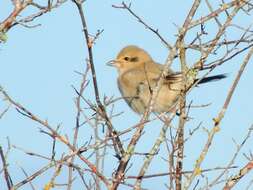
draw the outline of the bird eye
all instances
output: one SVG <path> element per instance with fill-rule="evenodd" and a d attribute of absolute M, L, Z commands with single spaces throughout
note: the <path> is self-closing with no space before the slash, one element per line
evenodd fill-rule
<path fill-rule="evenodd" d="M 129 61 L 129 57 L 124 57 L 125 62 L 126 61 Z"/>

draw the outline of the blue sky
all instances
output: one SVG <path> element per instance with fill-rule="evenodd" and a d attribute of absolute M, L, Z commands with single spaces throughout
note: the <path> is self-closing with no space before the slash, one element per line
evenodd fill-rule
<path fill-rule="evenodd" d="M 53 125 L 62 124 L 61 130 L 63 134 L 68 134 L 71 139 L 75 123 L 75 111 L 74 99 L 76 95 L 71 85 L 78 87 L 82 78 L 74 71 L 84 71 L 85 60 L 87 56 L 80 20 L 76 7 L 69 1 L 59 8 L 37 19 L 31 24 L 40 24 L 42 26 L 30 29 L 20 26 L 15 27 L 8 32 L 8 41 L 0 46 L 0 85 L 17 101 L 41 118 L 46 119 Z M 157 62 L 164 63 L 168 54 L 167 50 L 155 35 L 146 29 L 125 11 L 112 8 L 111 4 L 118 4 L 122 1 L 91 1 L 87 0 L 84 7 L 90 33 L 95 35 L 97 30 L 105 29 L 94 47 L 94 59 L 98 83 L 101 96 L 120 96 L 116 81 L 117 73 L 114 69 L 105 65 L 107 61 L 113 59 L 121 48 L 130 44 L 134 44 L 146 49 Z M 225 166 L 237 149 L 232 139 L 239 143 L 243 140 L 252 122 L 253 111 L 251 98 L 253 94 L 251 82 L 253 78 L 251 72 L 253 68 L 251 61 L 248 65 L 240 81 L 224 119 L 221 124 L 221 130 L 216 136 L 207 158 L 203 164 L 203 168 L 210 168 L 218 166 Z M 187 100 L 193 100 L 194 105 L 212 103 L 209 107 L 205 108 L 192 110 L 191 116 L 195 119 L 187 124 L 187 128 L 192 129 L 203 120 L 203 127 L 211 129 L 212 125 L 212 120 L 220 110 L 245 54 L 244 53 L 215 70 L 214 74 L 221 73 L 228 73 L 228 78 L 222 81 L 207 84 L 193 90 Z M 180 0 L 171 2 L 159 0 L 157 1 L 132 1 L 132 9 L 154 28 L 158 28 L 160 33 L 172 44 L 176 41 L 177 26 L 181 26 L 190 7 L 192 2 Z M 6 137 L 9 137 L 12 144 L 46 155 L 50 155 L 51 139 L 39 132 L 40 126 L 19 114 L 12 107 L 0 121 L 0 143 L 5 149 L 7 145 Z M 19 165 L 25 168 L 30 174 L 47 162 L 39 159 L 30 157 L 17 150 L 12 150 L 9 156 L 10 172 L 15 182 L 25 178 L 20 170 Z M 199 130 L 185 147 L 185 168 L 190 170 L 206 140 L 205 130 Z M 115 112 L 125 111 L 123 115 L 113 119 L 113 123 L 118 130 L 122 130 L 137 123 L 141 117 L 130 110 L 124 101 L 120 101 L 115 104 Z M 146 130 L 142 140 L 136 151 L 143 152 L 148 151 L 158 134 L 161 127 L 158 122 L 150 125 Z M 154 173 L 167 169 L 166 163 L 161 161 L 161 157 L 158 157 L 151 166 L 149 172 Z M 0 20 L 6 17 L 11 9 L 11 3 L 6 0 L 0 2 Z M 151 190 L 157 187 L 164 189 L 164 181 L 154 179 L 145 181 L 144 186 Z M 236 19 L 236 23 L 247 27 L 251 18 L 241 14 Z M 80 134 L 80 145 L 88 140 L 90 129 L 82 128 Z M 40 189 L 50 177 L 50 171 L 43 177 L 34 182 Z M 94 93 L 91 83 L 83 95 L 94 102 Z M 234 165 L 243 166 L 247 161 L 240 153 Z M 142 163 L 143 158 L 133 158 L 133 167 L 128 173 L 134 172 L 134 167 Z M 229 35 L 229 39 L 239 38 L 238 30 L 231 28 Z M 250 138 L 241 152 L 249 153 L 252 143 L 252 138 Z M 250 178 L 250 174 L 243 182 L 238 184 L 235 189 L 243 189 Z M 208 13 L 204 4 L 198 13 L 197 18 Z M 6 102 L 0 101 L 0 111 L 7 106 Z M 207 26 L 208 31 L 211 36 L 216 29 Z M 195 54 L 189 58 L 189 63 L 194 63 Z M 28 15 L 33 9 L 23 12 L 22 16 Z M 58 145 L 60 152 L 66 150 L 64 146 Z M 113 166 L 108 165 L 107 168 L 108 176 Z M 1 175 L 0 186 L 6 186 Z M 115 164 L 115 159 L 109 155 L 108 164 L 111 158 Z M 192 34 L 187 37 L 192 40 Z M 174 63 L 173 68 L 179 68 Z M 30 189 L 26 185 L 23 189 Z M 61 180 L 67 177 L 61 176 Z"/>

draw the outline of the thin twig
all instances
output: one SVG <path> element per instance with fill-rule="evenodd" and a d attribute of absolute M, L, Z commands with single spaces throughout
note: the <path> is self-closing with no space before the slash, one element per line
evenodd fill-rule
<path fill-rule="evenodd" d="M 94 164 L 90 162 L 90 161 L 80 154 L 79 149 L 77 149 L 71 145 L 67 138 L 61 135 L 54 129 L 50 125 L 45 119 L 45 121 L 41 119 L 35 115 L 23 106 L 20 104 L 16 102 L 5 92 L 1 86 L 0 87 L 0 91 L 10 103 L 16 107 L 19 112 L 20 113 L 25 116 L 34 121 L 37 122 L 43 126 L 51 132 L 51 134 L 50 135 L 58 140 L 64 144 L 74 152 L 78 155 L 78 156 L 91 170 L 93 172 L 103 181 L 106 186 L 109 186 L 109 183 L 105 176 L 98 171 Z"/>
<path fill-rule="evenodd" d="M 127 176 L 124 178 L 129 179 L 146 179 L 165 176 L 171 175 L 175 175 L 177 173 L 173 172 L 167 172 L 163 173 L 154 174 L 139 176 L 141 175 L 135 176 Z M 207 169 L 203 169 L 202 172 L 203 173 L 219 170 L 232 169 L 238 168 L 238 166 L 230 166 L 232 167 L 227 168 L 229 167 L 218 167 Z M 190 174 L 194 171 L 182 171 L 182 174 Z"/>
<path fill-rule="evenodd" d="M 100 97 L 98 87 L 96 76 L 96 73 L 93 58 L 93 53 L 92 49 L 93 45 L 93 40 L 90 39 L 88 31 L 88 27 L 86 23 L 86 18 L 85 20 L 84 12 L 82 7 L 82 3 L 77 0 L 73 0 L 78 9 L 81 19 L 83 30 L 86 42 L 89 59 L 90 69 L 91 67 L 92 78 L 95 95 L 96 100 L 98 107 L 97 113 L 103 118 L 104 118 L 109 131 L 109 135 L 113 137 L 112 139 L 114 147 L 116 153 L 119 158 L 124 154 L 124 151 L 123 146 L 117 134 L 117 131 L 114 129 L 112 124 L 106 112 L 105 108 L 102 103 L 101 104 Z"/>
<path fill-rule="evenodd" d="M 195 176 L 199 174 L 199 171 L 201 171 L 200 166 L 207 154 L 209 148 L 212 142 L 215 135 L 220 129 L 220 123 L 223 118 L 225 114 L 232 97 L 232 96 L 244 70 L 250 59 L 253 53 L 253 48 L 251 48 L 249 52 L 245 58 L 242 64 L 234 81 L 228 93 L 227 97 L 221 110 L 218 115 L 214 120 L 214 125 L 211 131 L 209 132 L 207 141 L 200 155 L 195 164 L 195 168 L 193 173 L 191 174 L 186 183 L 185 186 L 186 189 L 189 188 Z"/>
<path fill-rule="evenodd" d="M 112 7 L 120 9 L 125 9 L 133 16 L 142 24 L 149 30 L 155 34 L 162 42 L 169 50 L 173 48 L 172 47 L 164 38 L 165 37 L 162 37 L 158 30 L 153 28 L 149 25 L 130 8 L 130 5 L 128 5 L 123 1 L 121 4 L 121 6 L 117 5 L 112 5 Z"/>
<path fill-rule="evenodd" d="M 0 146 L 0 155 L 3 167 L 5 181 L 7 186 L 9 190 L 12 188 L 13 184 L 11 177 L 8 171 L 8 168 L 5 158 L 3 151 L 2 146 Z"/>

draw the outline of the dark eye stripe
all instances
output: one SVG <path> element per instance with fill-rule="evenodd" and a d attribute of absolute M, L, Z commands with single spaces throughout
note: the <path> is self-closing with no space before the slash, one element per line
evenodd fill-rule
<path fill-rule="evenodd" d="M 124 57 L 124 59 L 125 61 L 136 62 L 139 60 L 138 57 L 131 57 L 133 58 L 128 57 Z"/>
<path fill-rule="evenodd" d="M 134 57 L 129 60 L 132 62 L 137 62 L 139 60 L 138 57 Z"/>

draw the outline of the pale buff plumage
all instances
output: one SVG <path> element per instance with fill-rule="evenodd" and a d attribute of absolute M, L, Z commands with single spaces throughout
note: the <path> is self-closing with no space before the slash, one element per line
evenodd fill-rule
<path fill-rule="evenodd" d="M 163 68 L 161 64 L 156 63 L 146 51 L 136 46 L 127 46 L 120 51 L 117 56 L 116 59 L 109 62 L 111 66 L 113 66 L 117 68 L 119 74 L 118 79 L 118 86 L 123 97 L 131 108 L 136 112 L 140 114 L 144 113 L 148 106 L 152 91 L 157 84 Z M 178 99 L 182 85 L 182 76 L 180 73 L 176 73 L 169 69 L 168 76 L 164 77 L 163 83 L 156 99 L 154 106 L 153 111 L 158 113 L 167 112 L 173 107 Z M 217 78 L 212 76 L 210 80 L 224 78 L 224 75 Z M 203 81 L 208 82 L 209 80 Z"/>

